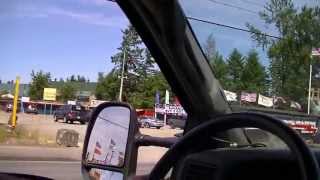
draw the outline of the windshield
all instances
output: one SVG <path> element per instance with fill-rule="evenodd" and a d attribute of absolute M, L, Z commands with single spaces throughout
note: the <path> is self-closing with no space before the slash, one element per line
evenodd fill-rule
<path fill-rule="evenodd" d="M 234 112 L 245 111 L 264 112 L 281 119 L 295 130 L 310 143 L 320 143 L 318 135 L 320 108 L 320 85 L 319 81 L 320 49 L 320 16 L 319 1 L 295 0 L 266 0 L 260 1 L 234 0 L 230 1 L 212 0 L 191 1 L 180 0 L 182 7 L 204 53 L 212 68 L 214 74 L 223 88 L 226 98 Z"/>
<path fill-rule="evenodd" d="M 182 132 L 183 124 L 176 124 L 168 125 L 167 119 L 172 116 L 179 117 L 186 114 L 145 45 L 118 5 L 114 2 L 102 0 L 69 0 L 47 1 L 28 0 L 24 1 L 16 0 L 0 1 L 0 102 L 0 168 L 0 172 L 7 172 L 33 174 L 56 179 L 82 179 L 81 172 L 81 155 L 87 128 L 94 110 L 101 104 L 112 101 L 120 101 L 131 104 L 136 111 L 138 118 L 145 117 L 144 121 L 139 121 L 140 133 L 148 135 L 166 137 L 172 137 L 176 134 Z M 167 149 L 155 147 L 139 147 L 137 174 L 147 174 L 156 162 L 164 153 Z M 116 159 L 115 152 L 121 157 L 125 155 L 113 147 L 111 152 L 102 150 L 106 149 L 110 150 L 121 136 L 122 131 L 117 131 L 118 134 L 110 133 L 118 137 L 110 140 L 102 139 L 90 145 L 90 150 L 94 150 L 95 158 L 99 157 L 107 162 Z M 108 175 L 108 171 L 92 171 L 93 176 L 101 175 L 102 179 Z M 103 157 L 102 152 L 106 152 L 108 157 Z M 101 131 L 96 131 L 98 137 Z M 105 129 L 106 133 L 112 131 Z"/>

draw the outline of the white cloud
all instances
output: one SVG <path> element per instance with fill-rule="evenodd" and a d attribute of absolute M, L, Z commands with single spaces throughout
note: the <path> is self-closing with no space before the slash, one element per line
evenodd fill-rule
<path fill-rule="evenodd" d="M 128 23 L 127 19 L 123 16 L 117 15 L 119 16 L 107 15 L 102 13 L 88 12 L 80 12 L 68 10 L 60 8 L 51 8 L 46 10 L 49 16 L 55 15 L 56 16 L 64 16 L 78 21 L 84 23 L 96 25 L 100 26 L 115 27 L 123 27 L 128 24 Z"/>
<path fill-rule="evenodd" d="M 17 4 L 13 6 L 10 10 L 0 12 L 0 17 L 8 17 L 31 18 L 49 18 L 62 16 L 58 18 L 69 18 L 76 21 L 83 23 L 99 26 L 108 27 L 114 27 L 121 28 L 125 27 L 128 23 L 128 21 L 124 14 L 119 10 L 115 11 L 113 6 L 107 6 L 101 10 L 101 8 L 95 9 L 77 9 L 65 8 L 57 6 L 51 5 L 41 5 L 27 4 L 23 3 L 21 4 Z M 101 3 L 106 1 L 98 0 L 94 0 L 94 3 Z M 114 10 L 108 10 L 109 7 Z M 82 0 L 85 1 L 87 0 Z"/>

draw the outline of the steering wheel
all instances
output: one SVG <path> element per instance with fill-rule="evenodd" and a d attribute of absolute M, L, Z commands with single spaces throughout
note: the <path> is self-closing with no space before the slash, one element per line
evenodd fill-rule
<path fill-rule="evenodd" d="M 191 130 L 166 152 L 153 168 L 149 176 L 149 180 L 158 180 L 163 178 L 179 159 L 187 154 L 185 149 L 192 147 L 197 147 L 197 144 L 202 137 L 208 137 L 208 132 L 216 133 L 221 132 L 234 128 L 255 127 L 267 131 L 277 136 L 286 143 L 297 159 L 303 180 L 319 180 L 318 164 L 314 155 L 302 139 L 296 132 L 281 121 L 273 117 L 257 113 L 249 113 L 236 113 L 220 116 L 209 121 Z"/>

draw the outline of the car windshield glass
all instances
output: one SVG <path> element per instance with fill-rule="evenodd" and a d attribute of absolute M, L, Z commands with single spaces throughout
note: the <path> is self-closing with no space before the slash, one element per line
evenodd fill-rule
<path fill-rule="evenodd" d="M 206 58 L 211 66 L 214 74 L 223 88 L 227 100 L 234 111 L 252 111 L 265 112 L 282 120 L 304 137 L 308 142 L 319 143 L 318 130 L 320 110 L 320 37 L 319 33 L 320 23 L 320 16 L 319 1 L 297 0 L 264 0 L 260 1 L 244 0 L 233 0 L 229 1 L 215 0 L 181 0 L 180 3 Z"/>
<path fill-rule="evenodd" d="M 119 101 L 130 104 L 136 111 L 140 133 L 153 136 L 170 137 L 182 132 L 185 123 L 173 123 L 169 125 L 167 116 L 182 116 L 186 114 L 151 54 L 116 2 L 101 0 L 59 0 L 55 1 L 27 0 L 0 1 L 0 123 L 0 148 L 0 172 L 5 172 L 31 174 L 43 176 L 55 179 L 83 179 L 80 171 L 82 152 L 84 145 L 88 124 L 92 121 L 94 113 L 98 106 L 108 102 Z M 114 140 L 123 137 L 122 131 L 116 131 L 115 138 L 94 143 L 90 145 L 95 154 L 94 158 L 105 161 L 122 161 L 116 154 L 123 156 L 116 148 Z M 137 174 L 146 174 L 151 170 L 153 165 L 165 152 L 164 148 L 146 147 L 139 151 L 139 162 L 151 162 L 144 166 L 137 166 Z M 100 172 L 102 180 L 106 177 L 107 171 L 94 172 L 96 177 Z M 101 137 L 101 131 L 93 133 Z M 112 131 L 105 127 L 107 133 Z"/>

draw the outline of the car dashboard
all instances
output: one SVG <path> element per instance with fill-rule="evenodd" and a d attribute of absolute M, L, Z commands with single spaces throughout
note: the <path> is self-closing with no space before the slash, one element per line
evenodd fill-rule
<path fill-rule="evenodd" d="M 191 180 L 255 180 L 259 179 L 260 180 L 283 179 L 298 180 L 302 179 L 298 164 L 293 155 L 289 150 L 283 149 L 277 149 L 279 150 L 264 148 L 244 148 L 238 149 L 234 148 L 224 149 L 207 150 L 202 152 L 190 154 L 180 160 L 175 169 L 173 175 L 176 179 Z M 312 149 L 315 153 L 318 162 L 320 162 L 320 151 Z"/>

